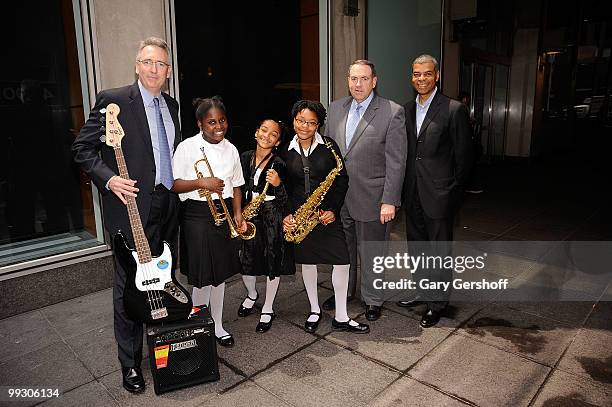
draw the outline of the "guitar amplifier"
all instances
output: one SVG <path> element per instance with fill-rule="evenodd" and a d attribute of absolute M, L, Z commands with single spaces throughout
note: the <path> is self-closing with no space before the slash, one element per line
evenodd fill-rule
<path fill-rule="evenodd" d="M 147 342 L 149 350 L 149 357 L 155 393 L 160 394 L 173 390 L 207 382 L 220 380 L 214 327 L 214 323 L 207 308 L 203 308 L 192 314 L 187 320 L 147 326 Z"/>

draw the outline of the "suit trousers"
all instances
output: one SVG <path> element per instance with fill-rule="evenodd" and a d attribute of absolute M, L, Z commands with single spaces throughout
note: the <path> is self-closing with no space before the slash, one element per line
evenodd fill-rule
<path fill-rule="evenodd" d="M 415 192 L 407 211 L 406 224 L 407 237 L 411 256 L 417 256 L 421 255 L 441 258 L 452 255 L 452 246 L 454 218 L 453 214 L 441 219 L 429 218 L 423 209 L 417 188 Z M 419 299 L 427 303 L 429 309 L 440 311 L 447 307 L 450 290 L 418 289 L 417 292 Z M 446 282 L 452 281 L 452 270 L 443 268 L 441 264 L 432 262 L 432 266 L 417 269 L 413 276 L 418 281 L 424 279 L 433 282 L 441 281 Z"/>
<path fill-rule="evenodd" d="M 341 210 L 341 218 L 349 253 L 350 263 L 348 297 L 355 296 L 358 278 L 357 265 L 359 261 L 361 271 L 360 276 L 361 282 L 360 286 L 361 296 L 366 305 L 374 305 L 381 306 L 384 302 L 384 295 L 383 291 L 375 289 L 373 284 L 375 279 L 384 279 L 384 273 L 374 273 L 372 269 L 374 256 L 383 256 L 387 254 L 387 242 L 390 235 L 391 223 L 381 224 L 379 220 L 365 222 L 354 220 L 345 204 Z M 369 242 L 380 242 L 380 244 L 369 244 Z"/>
<path fill-rule="evenodd" d="M 118 357 L 122 367 L 140 367 L 142 358 L 143 336 L 143 324 L 128 318 L 124 307 L 123 298 L 127 275 L 115 256 L 115 270 L 113 294 L 114 320 L 114 330 L 118 348 Z M 173 256 L 173 267 L 176 267 L 176 249 L 178 226 L 178 197 L 163 187 L 157 187 L 153 193 L 149 217 L 144 227 L 151 251 L 154 256 L 161 254 L 163 241 L 169 242 Z"/>

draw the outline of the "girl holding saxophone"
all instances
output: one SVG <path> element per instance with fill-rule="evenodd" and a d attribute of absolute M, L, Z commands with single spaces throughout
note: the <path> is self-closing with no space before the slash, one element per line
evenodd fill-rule
<path fill-rule="evenodd" d="M 287 195 L 282 181 L 286 174 L 285 163 L 275 152 L 282 139 L 282 128 L 280 123 L 271 119 L 264 119 L 255 131 L 256 149 L 241 154 L 242 171 L 246 182 L 243 188 L 243 194 L 247 203 L 243 211 L 243 217 L 248 218 L 255 224 L 257 232 L 252 240 L 243 240 L 240 258 L 242 265 L 243 281 L 248 293 L 238 310 L 238 316 L 245 317 L 250 314 L 257 299 L 256 280 L 257 276 L 266 276 L 266 285 L 265 300 L 261 313 L 260 320 L 256 327 L 256 332 L 263 333 L 270 329 L 275 316 L 273 304 L 282 274 L 295 274 L 295 267 L 291 261 L 291 267 L 286 267 L 285 246 L 283 236 L 282 221 Z"/>
<path fill-rule="evenodd" d="M 331 326 L 336 330 L 342 330 L 355 333 L 369 333 L 369 326 L 350 319 L 347 312 L 347 296 L 349 276 L 349 255 L 341 222 L 339 216 L 348 187 L 348 177 L 341 158 L 339 148 L 333 140 L 320 135 L 317 129 L 325 123 L 326 111 L 322 104 L 316 101 L 302 100 L 295 103 L 291 111 L 295 135 L 289 144 L 281 150 L 281 155 L 287 166 L 288 215 L 282 220 L 286 239 L 293 242 L 295 262 L 302 264 L 302 274 L 311 309 L 304 326 L 306 332 L 313 333 L 317 330 L 321 317 L 317 288 L 317 264 L 332 264 L 332 282 L 336 304 L 335 315 Z"/>

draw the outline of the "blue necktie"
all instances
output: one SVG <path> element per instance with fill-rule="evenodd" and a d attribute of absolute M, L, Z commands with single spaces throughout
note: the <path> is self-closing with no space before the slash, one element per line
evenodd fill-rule
<path fill-rule="evenodd" d="M 159 99 L 155 96 L 154 101 L 156 115 L 158 140 L 159 146 L 159 160 L 160 166 L 159 170 L 160 178 L 160 182 L 169 190 L 172 188 L 173 184 L 172 160 L 168 143 L 168 140 L 160 108 Z"/>
<path fill-rule="evenodd" d="M 348 149 L 355 132 L 359 122 L 361 118 L 359 112 L 362 106 L 359 104 L 357 104 L 355 110 L 352 115 L 350 115 L 346 130 L 346 145 Z"/>

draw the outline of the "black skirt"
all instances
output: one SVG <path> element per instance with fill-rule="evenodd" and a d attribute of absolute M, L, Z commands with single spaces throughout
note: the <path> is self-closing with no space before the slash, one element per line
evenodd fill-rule
<path fill-rule="evenodd" d="M 258 215 L 250 220 L 256 227 L 256 233 L 254 238 L 249 240 L 243 240 L 240 258 L 242 265 L 242 273 L 246 275 L 257 276 L 267 276 L 271 278 L 277 277 L 281 275 L 290 275 L 295 274 L 295 270 L 293 259 L 288 256 L 285 249 L 286 243 L 283 236 L 282 223 L 283 217 L 280 208 L 277 207 L 273 201 L 264 201 L 260 207 Z"/>
<path fill-rule="evenodd" d="M 341 265 L 350 263 L 347 245 L 341 221 L 338 217 L 335 221 L 325 226 L 319 223 L 299 244 L 290 243 L 293 247 L 293 255 L 295 259 L 295 263 L 302 264 L 320 264 Z"/>
<path fill-rule="evenodd" d="M 241 272 L 241 266 L 239 258 L 240 238 L 230 239 L 227 221 L 218 226 L 215 224 L 207 202 L 187 199 L 181 205 L 180 271 L 187 276 L 189 284 L 199 288 L 209 285 L 217 286 L 233 275 Z M 226 204 L 230 213 L 232 208 L 231 199 L 226 199 Z"/>

